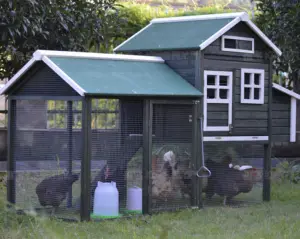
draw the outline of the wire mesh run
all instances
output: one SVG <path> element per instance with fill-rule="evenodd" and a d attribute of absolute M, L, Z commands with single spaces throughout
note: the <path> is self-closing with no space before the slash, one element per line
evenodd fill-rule
<path fill-rule="evenodd" d="M 246 203 L 262 202 L 263 178 L 262 179 L 263 172 L 264 146 L 260 144 L 254 144 L 234 142 L 204 142 L 204 148 L 205 162 L 206 166 L 212 173 L 211 177 L 203 180 L 203 196 L 207 205 L 230 205 L 235 206 Z"/>
<path fill-rule="evenodd" d="M 91 161 L 92 165 L 91 170 L 91 206 L 90 211 L 91 219 L 104 219 L 108 217 L 119 217 L 142 213 L 142 177 L 143 155 L 143 100 L 100 99 L 92 99 L 92 152 Z M 117 195 L 110 193 L 105 194 L 105 197 L 101 197 L 103 188 L 103 182 L 111 190 L 118 193 Z"/>
<path fill-rule="evenodd" d="M 152 192 L 152 211 L 176 210 L 177 209 L 191 207 L 192 179 L 191 167 L 192 157 L 192 146 L 193 136 L 192 132 L 193 126 L 192 120 L 193 106 L 188 104 L 153 104 L 153 119 L 152 126 L 153 130 L 152 143 L 152 176 L 151 180 Z"/>
<path fill-rule="evenodd" d="M 11 110 L 14 117 L 12 137 L 13 144 L 12 148 L 13 162 L 15 165 L 15 188 L 13 189 L 16 208 L 23 211 L 34 211 L 40 214 L 62 218 L 80 220 L 80 205 L 78 205 L 78 201 L 81 189 L 80 185 L 80 174 L 82 155 L 82 136 L 81 123 L 78 114 L 80 114 L 81 102 L 77 101 L 43 100 L 16 100 L 16 104 Z"/>

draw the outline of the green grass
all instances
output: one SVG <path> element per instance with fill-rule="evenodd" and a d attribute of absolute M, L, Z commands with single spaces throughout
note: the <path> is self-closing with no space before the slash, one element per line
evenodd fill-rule
<path fill-rule="evenodd" d="M 209 239 L 228 238 L 233 239 L 238 238 L 249 239 L 247 238 L 264 239 L 300 238 L 300 186 L 298 185 L 285 183 L 280 185 L 274 184 L 272 188 L 272 202 L 268 203 L 254 204 L 240 208 L 224 207 L 219 205 L 218 207 L 208 207 L 203 210 L 184 210 L 179 212 L 169 213 L 162 213 L 151 216 L 143 216 L 138 218 L 110 220 L 106 221 L 85 223 L 72 223 L 32 216 L 22 216 L 3 210 L 3 199 L 2 200 L 0 215 L 0 238 L 99 238 L 204 238 Z"/>

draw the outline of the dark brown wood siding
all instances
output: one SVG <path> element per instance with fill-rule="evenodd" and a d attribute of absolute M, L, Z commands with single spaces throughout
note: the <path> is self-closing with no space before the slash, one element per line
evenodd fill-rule
<path fill-rule="evenodd" d="M 224 136 L 228 135 L 233 136 L 268 136 L 268 100 L 269 90 L 268 90 L 271 73 L 269 71 L 269 60 L 266 54 L 268 48 L 244 23 L 240 23 L 223 35 L 241 36 L 244 37 L 251 37 L 255 39 L 255 50 L 254 54 L 250 53 L 242 53 L 223 51 L 221 49 L 221 36 L 203 51 L 204 55 L 204 70 L 223 71 L 229 71 L 233 73 L 233 102 L 232 125 L 233 127 L 231 132 L 205 132 L 204 136 Z M 240 99 L 241 95 L 241 68 L 265 69 L 264 104 L 242 104 Z M 215 114 L 222 115 L 223 111 L 221 107 L 219 110 L 215 109 Z"/>

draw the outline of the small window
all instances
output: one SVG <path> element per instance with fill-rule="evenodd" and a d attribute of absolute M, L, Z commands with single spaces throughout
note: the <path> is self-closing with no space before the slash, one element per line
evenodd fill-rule
<path fill-rule="evenodd" d="M 241 53 L 254 53 L 254 39 L 252 38 L 241 37 L 233 36 L 226 36 L 226 35 L 222 37 L 222 51 L 243 52 Z"/>
<path fill-rule="evenodd" d="M 97 130 L 105 130 L 118 129 L 119 125 L 119 101 L 116 99 L 92 99 L 92 111 L 91 128 Z M 47 129 L 67 129 L 67 101 L 49 100 L 47 103 L 47 117 L 48 115 L 47 124 Z M 82 125 L 82 102 L 78 101 L 74 101 L 72 105 L 72 111 L 73 124 L 72 129 L 81 129 Z"/>
<path fill-rule="evenodd" d="M 241 69 L 241 103 L 256 104 L 264 104 L 264 70 L 256 69 Z"/>

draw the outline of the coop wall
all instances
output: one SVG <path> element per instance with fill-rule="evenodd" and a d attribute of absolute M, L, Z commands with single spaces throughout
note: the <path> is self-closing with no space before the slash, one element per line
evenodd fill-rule
<path fill-rule="evenodd" d="M 75 124 L 74 120 L 78 115 L 73 107 L 79 103 L 74 101 L 72 109 L 67 101 L 59 101 L 60 106 L 60 111 L 55 111 L 49 106 L 57 100 L 23 100 L 14 100 L 10 109 L 12 118 L 11 118 L 9 134 L 11 138 L 10 144 L 10 166 L 13 165 L 14 176 L 13 183 L 9 185 L 14 195 L 16 208 L 25 211 L 34 211 L 39 214 L 44 214 L 50 216 L 54 207 L 56 208 L 53 215 L 64 219 L 79 220 L 80 210 L 80 203 L 81 185 L 80 180 L 82 155 L 82 134 L 81 125 Z"/>
<path fill-rule="evenodd" d="M 204 136 L 268 136 L 268 118 L 269 96 L 269 88 L 271 72 L 270 71 L 270 62 L 267 55 L 269 49 L 255 33 L 244 23 L 239 23 L 223 35 L 254 38 L 254 53 L 246 53 L 223 51 L 221 45 L 222 37 L 219 38 L 203 50 L 201 61 L 202 71 L 227 71 L 232 73 L 232 131 L 215 131 L 213 132 L 208 130 L 204 132 Z M 259 69 L 263 69 L 265 78 L 264 83 L 264 103 L 262 104 L 241 103 L 241 68 Z M 228 125 L 229 110 L 226 104 L 217 104 L 208 104 L 207 111 L 203 113 L 207 115 L 208 125 L 213 126 L 219 126 Z M 203 85 L 204 79 L 204 73 L 201 74 Z"/>
<path fill-rule="evenodd" d="M 23 75 L 22 78 L 10 92 L 8 92 L 9 95 L 24 96 L 58 96 L 62 97 L 71 96 L 78 96 L 78 93 L 75 91 L 51 69 L 43 62 L 37 62 L 34 66 Z"/>
<path fill-rule="evenodd" d="M 196 73 L 197 65 L 196 57 L 197 55 L 197 51 L 187 50 L 188 51 L 181 50 L 178 50 L 174 51 L 152 51 L 134 52 L 130 52 L 130 54 L 142 55 L 151 56 L 156 56 L 161 57 L 170 68 L 171 68 L 184 79 L 194 86 L 195 84 Z"/>
<path fill-rule="evenodd" d="M 291 102 L 291 97 L 277 90 L 273 89 L 272 111 L 272 131 L 273 135 L 272 140 L 275 143 L 281 143 L 290 142 L 290 132 Z"/>

